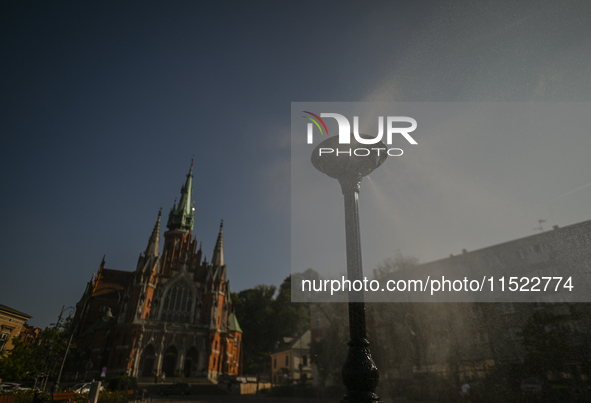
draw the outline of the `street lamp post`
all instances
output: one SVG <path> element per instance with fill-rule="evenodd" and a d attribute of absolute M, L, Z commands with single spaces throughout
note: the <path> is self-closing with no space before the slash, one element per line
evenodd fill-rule
<path fill-rule="evenodd" d="M 59 315 L 58 318 L 57 322 L 55 324 L 54 329 L 57 333 L 57 330 L 61 323 L 62 317 L 64 312 L 68 310 L 72 310 L 75 314 L 75 309 L 73 306 L 65 307 L 65 305 L 63 305 Z M 42 390 L 45 390 L 46 384 L 48 380 L 49 376 L 54 374 L 55 368 L 57 364 L 56 360 L 54 360 L 52 369 L 51 370 L 45 377 L 44 382 L 42 382 Z M 46 361 L 48 360 L 50 352 L 48 352 Z M 70 314 L 68 318 L 72 316 Z"/>
<path fill-rule="evenodd" d="M 347 266 L 347 275 L 352 284 L 357 280 L 362 281 L 363 273 L 362 266 L 358 207 L 360 184 L 363 177 L 369 174 L 383 163 L 387 157 L 386 147 L 381 141 L 370 146 L 359 143 L 353 137 L 350 144 L 338 144 L 339 137 L 335 136 L 324 141 L 315 148 L 311 158 L 312 163 L 316 169 L 339 181 L 344 198 Z M 375 392 L 379 379 L 378 369 L 372 359 L 366 334 L 364 295 L 362 287 L 360 291 L 349 290 L 348 295 L 350 341 L 347 358 L 342 370 L 342 380 L 348 391 L 341 403 L 372 403 L 379 402 L 379 398 Z M 367 156 L 363 150 L 358 157 L 354 152 L 358 147 L 371 151 Z M 362 138 L 372 138 L 362 134 Z M 327 149 L 335 150 L 327 154 Z M 325 150 L 322 154 L 321 149 Z"/>
<path fill-rule="evenodd" d="M 69 350 L 74 336 L 78 329 L 78 323 L 76 323 L 76 325 L 74 329 L 71 333 L 69 338 L 65 353 L 64 354 L 56 382 L 53 384 L 52 388 L 52 392 L 55 393 L 59 392 L 59 384 L 60 382 L 63 369 Z M 81 309 L 81 312 L 83 312 L 90 298 L 87 298 L 84 302 L 84 303 Z"/>
<path fill-rule="evenodd" d="M 72 341 L 74 336 L 77 332 L 79 327 L 80 317 L 69 337 L 68 342 L 56 381 L 52 387 L 52 392 L 56 394 L 59 390 L 59 384 L 61 380 L 62 371 L 67 358 Z M 114 317 L 109 307 L 102 317 L 103 321 L 107 322 Z M 111 289 L 117 292 L 118 299 L 117 301 L 117 305 L 120 303 L 121 297 L 119 290 L 111 287 L 107 287 L 105 288 L 101 288 L 101 290 Z M 82 315 L 86 306 L 92 296 L 89 296 L 84 302 L 80 311 Z"/>

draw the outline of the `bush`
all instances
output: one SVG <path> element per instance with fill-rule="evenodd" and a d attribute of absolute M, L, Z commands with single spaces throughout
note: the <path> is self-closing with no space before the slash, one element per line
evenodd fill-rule
<path fill-rule="evenodd" d="M 138 387 L 138 381 L 136 377 L 131 377 L 122 375 L 111 379 L 108 386 L 108 390 L 113 391 L 119 391 L 136 390 Z"/>
<path fill-rule="evenodd" d="M 98 403 L 126 403 L 127 401 L 127 393 L 122 391 L 105 391 L 101 393 L 100 393 L 98 401 Z"/>

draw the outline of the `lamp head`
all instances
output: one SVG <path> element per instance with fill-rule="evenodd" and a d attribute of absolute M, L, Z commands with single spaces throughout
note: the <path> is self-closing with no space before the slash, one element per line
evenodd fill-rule
<path fill-rule="evenodd" d="M 102 318 L 102 319 L 104 322 L 108 322 L 109 320 L 114 319 L 114 317 L 112 313 L 110 306 L 103 315 Z"/>
<path fill-rule="evenodd" d="M 356 180 L 360 181 L 363 177 L 368 175 L 383 163 L 387 157 L 387 147 L 381 140 L 375 144 L 360 144 L 352 134 L 350 144 L 339 144 L 339 136 L 330 137 L 319 144 L 314 150 L 311 157 L 311 161 L 315 168 L 329 176 L 339 180 L 341 184 L 345 181 Z M 366 139 L 372 139 L 372 136 L 361 134 L 360 137 Z"/>

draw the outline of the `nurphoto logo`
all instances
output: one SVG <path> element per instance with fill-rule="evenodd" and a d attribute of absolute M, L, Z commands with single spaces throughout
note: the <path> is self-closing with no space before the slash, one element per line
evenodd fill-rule
<path fill-rule="evenodd" d="M 359 116 L 353 116 L 353 128 L 352 132 L 349 120 L 344 116 L 336 113 L 320 113 L 320 116 L 314 113 L 307 111 L 302 111 L 311 116 L 302 116 L 312 122 L 307 124 L 307 144 L 313 144 L 314 127 L 317 127 L 321 135 L 325 134 L 329 135 L 328 130 L 323 118 L 332 118 L 336 120 L 338 127 L 339 144 L 351 144 L 351 133 L 354 138 L 354 143 L 365 145 L 385 144 L 381 142 L 385 131 L 386 135 L 386 144 L 391 146 L 394 135 L 400 135 L 412 145 L 417 145 L 416 140 L 409 134 L 417 128 L 417 124 L 416 120 L 410 117 L 402 116 L 386 116 L 386 128 L 384 131 L 384 116 L 378 116 L 378 131 L 377 136 L 361 134 L 359 132 Z M 362 147 L 352 148 L 345 150 L 337 148 L 322 147 L 318 149 L 319 155 L 325 154 L 336 153 L 337 156 L 343 154 L 347 155 L 366 156 L 371 154 L 371 150 L 375 150 L 379 156 L 381 151 L 385 151 L 390 156 L 399 156 L 403 154 L 403 150 L 399 148 L 390 148 L 378 147 L 366 148 Z"/>

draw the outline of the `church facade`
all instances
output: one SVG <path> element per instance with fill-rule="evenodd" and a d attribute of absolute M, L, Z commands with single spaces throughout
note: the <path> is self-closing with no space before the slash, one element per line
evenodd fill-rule
<path fill-rule="evenodd" d="M 76 347 L 71 356 L 72 371 L 78 373 L 78 378 L 97 379 L 104 371 L 107 378 L 123 374 L 140 377 L 153 377 L 164 373 L 166 377 L 206 377 L 215 382 L 220 374 L 239 375 L 241 368 L 241 352 L 242 332 L 233 312 L 223 249 L 223 225 L 222 221 L 211 261 L 207 262 L 196 239 L 192 234 L 195 213 L 191 203 L 193 168 L 192 163 L 178 203 L 175 202 L 168 216 L 162 251 L 160 254 L 160 232 L 162 211 L 160 211 L 145 251 L 141 253 L 135 271 L 131 272 L 106 268 L 104 257 L 96 275 L 92 278 L 76 308 L 74 323 Z"/>

